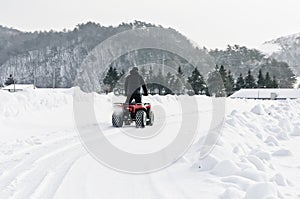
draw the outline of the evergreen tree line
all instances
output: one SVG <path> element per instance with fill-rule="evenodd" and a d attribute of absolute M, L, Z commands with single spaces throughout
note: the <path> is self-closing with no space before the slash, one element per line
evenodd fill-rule
<path fill-rule="evenodd" d="M 278 88 L 279 86 L 276 76 L 271 77 L 269 72 L 266 72 L 264 76 L 263 73 L 261 69 L 260 68 L 259 73 L 257 79 L 254 78 L 252 74 L 250 69 L 249 69 L 246 77 L 244 78 L 242 74 L 238 77 L 235 85 L 235 90 L 238 90 L 242 88 Z"/>
<path fill-rule="evenodd" d="M 268 57 L 259 51 L 255 49 L 250 49 L 244 46 L 235 45 L 233 46 L 228 45 L 226 49 L 222 50 L 217 49 L 209 51 L 209 53 L 215 60 L 215 64 L 226 66 L 227 70 L 231 70 L 234 77 L 239 77 L 240 73 L 246 76 L 245 72 L 245 68 L 251 68 L 251 72 L 257 78 L 255 81 L 256 87 L 273 87 L 269 81 L 274 78 L 270 74 L 276 74 L 276 78 L 279 84 L 279 87 L 286 88 L 292 88 L 296 81 L 295 75 L 291 69 L 288 63 L 293 63 L 288 61 L 294 59 L 284 59 L 288 62 L 278 61 L 283 60 L 282 56 L 279 60 L 274 59 L 274 57 Z M 268 80 L 265 84 L 264 81 L 257 82 L 258 79 L 259 69 L 262 69 L 264 73 L 262 76 Z M 266 72 L 270 73 L 267 75 Z"/>
<path fill-rule="evenodd" d="M 224 87 L 227 95 L 231 95 L 234 91 L 237 91 L 243 88 L 278 88 L 279 86 L 276 76 L 271 77 L 269 72 L 267 71 L 264 76 L 262 69 L 260 69 L 257 78 L 256 78 L 252 75 L 252 71 L 249 69 L 246 76 L 244 77 L 242 73 L 235 79 L 234 78 L 230 70 L 227 71 L 223 65 L 222 64 L 219 68 L 218 64 L 215 69 L 220 75 L 224 83 Z"/>
<path fill-rule="evenodd" d="M 158 94 L 162 95 L 171 94 L 208 94 L 207 87 L 203 76 L 202 76 L 197 68 L 195 68 L 190 76 L 186 77 L 182 70 L 183 69 L 179 66 L 175 75 L 169 72 L 163 75 L 163 72 L 160 68 L 156 74 L 151 66 L 148 71 L 145 67 L 141 67 L 139 73 L 144 79 L 147 85 L 150 94 Z M 124 71 L 118 72 L 117 69 L 111 66 L 108 71 L 102 82 L 104 86 L 105 93 L 113 91 L 114 88 L 123 89 L 122 85 L 119 81 L 121 77 L 125 74 Z"/>
<path fill-rule="evenodd" d="M 196 67 L 188 77 L 183 72 L 181 67 L 179 66 L 176 74 L 172 74 L 168 71 L 165 75 L 160 68 L 156 74 L 151 66 L 148 71 L 145 67 L 141 67 L 139 73 L 145 80 L 150 93 L 163 95 L 170 94 L 203 94 L 208 95 L 225 96 L 222 93 L 228 96 L 238 90 L 245 88 L 278 88 L 278 82 L 275 76 L 271 77 L 269 72 L 263 73 L 260 68 L 257 79 L 253 76 L 250 68 L 245 78 L 242 73 L 235 79 L 231 71 L 226 69 L 222 64 L 220 68 L 217 64 L 214 72 L 209 75 L 206 81 L 203 76 Z M 121 77 L 125 74 L 124 70 L 118 73 L 117 69 L 111 66 L 102 82 L 104 84 L 105 92 L 111 92 L 115 88 L 123 89 L 122 85 L 119 81 Z M 223 80 L 223 85 L 220 85 L 219 81 L 215 81 L 217 77 Z M 208 84 L 211 89 L 208 89 Z M 216 76 L 217 73 L 219 77 Z"/>

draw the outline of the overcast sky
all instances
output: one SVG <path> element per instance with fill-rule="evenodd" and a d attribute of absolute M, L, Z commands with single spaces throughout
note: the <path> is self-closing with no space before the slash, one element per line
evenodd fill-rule
<path fill-rule="evenodd" d="M 282 36 L 300 32 L 300 0 L 183 0 L 94 0 L 1 0 L 0 7 L 0 24 L 6 26 L 28 31 L 41 30 L 62 30 L 63 28 L 72 29 L 78 24 L 89 21 L 94 21 L 104 25 L 117 25 L 122 22 L 130 22 L 134 20 L 140 20 L 174 28 L 181 32 L 200 46 L 205 46 L 209 48 L 224 48 L 228 44 L 236 44 L 245 45 L 249 47 L 257 47 L 265 41 Z"/>

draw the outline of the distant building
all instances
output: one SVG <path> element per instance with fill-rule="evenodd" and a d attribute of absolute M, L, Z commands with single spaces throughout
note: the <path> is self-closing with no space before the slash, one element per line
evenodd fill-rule
<path fill-rule="evenodd" d="M 25 89 L 33 89 L 34 87 L 34 85 L 32 84 L 13 84 L 6 86 L 2 88 L 1 89 L 1 90 L 5 90 L 10 92 L 14 92 L 21 91 Z"/>
<path fill-rule="evenodd" d="M 276 88 L 272 89 L 262 88 L 259 88 L 255 89 L 242 89 L 236 92 L 230 96 L 230 98 L 234 98 L 251 99 L 270 99 L 277 100 L 296 99 L 300 99 L 300 89 L 290 89 Z"/>

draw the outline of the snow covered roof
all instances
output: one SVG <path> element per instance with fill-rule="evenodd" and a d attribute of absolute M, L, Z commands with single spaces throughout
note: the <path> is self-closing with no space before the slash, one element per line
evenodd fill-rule
<path fill-rule="evenodd" d="M 7 86 L 6 86 L 1 89 L 4 90 L 22 90 L 32 88 L 33 90 L 34 86 L 33 84 L 12 84 Z"/>
<path fill-rule="evenodd" d="M 236 92 L 232 95 L 229 97 L 233 98 L 237 98 L 256 99 L 293 99 L 300 98 L 300 89 L 280 89 L 282 88 L 272 89 L 263 88 L 259 89 L 242 89 Z"/>

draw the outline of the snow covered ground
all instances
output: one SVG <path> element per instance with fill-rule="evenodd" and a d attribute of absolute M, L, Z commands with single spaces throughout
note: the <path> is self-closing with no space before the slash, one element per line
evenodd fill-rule
<path fill-rule="evenodd" d="M 104 166 L 97 161 L 86 151 L 81 142 L 74 124 L 73 109 L 73 95 L 74 89 L 38 89 L 12 93 L 0 90 L 0 198 L 108 198 L 112 199 L 123 198 L 133 199 L 138 198 L 192 198 L 233 198 L 300 198 L 300 100 L 274 101 L 268 101 L 232 99 L 226 99 L 226 115 L 222 132 L 217 143 L 210 154 L 203 159 L 199 158 L 199 150 L 209 128 L 213 108 L 209 97 L 197 96 L 201 127 L 196 140 L 184 157 L 169 167 L 154 173 L 138 175 L 117 172 Z M 111 128 L 110 117 L 112 109 L 112 103 L 116 99 L 111 95 L 95 95 L 95 105 L 98 122 L 104 128 L 109 140 L 125 150 L 138 150 L 142 152 L 154 150 L 150 147 L 152 143 L 140 144 L 136 141 L 126 138 L 120 129 Z M 143 100 L 153 104 L 156 117 L 154 128 L 159 125 L 163 125 L 166 130 L 162 133 L 170 134 L 177 126 L 181 118 L 176 109 L 177 96 L 148 96 Z M 129 133 L 137 130 L 133 127 L 124 127 Z M 162 148 L 164 143 L 158 143 L 155 149 Z M 165 111 L 165 107 L 176 110 L 171 112 Z"/>

